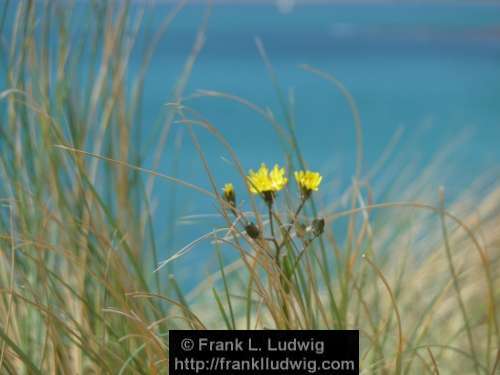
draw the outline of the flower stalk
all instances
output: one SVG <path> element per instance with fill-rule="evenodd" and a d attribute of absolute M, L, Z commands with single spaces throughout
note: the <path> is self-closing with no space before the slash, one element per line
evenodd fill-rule
<path fill-rule="evenodd" d="M 249 238 L 259 243 L 259 248 L 263 249 L 265 253 L 274 258 L 274 263 L 279 274 L 280 294 L 281 305 L 286 321 L 285 326 L 288 327 L 289 312 L 288 300 L 291 278 L 302 257 L 313 241 L 324 232 L 325 221 L 321 218 L 313 218 L 308 225 L 300 223 L 300 230 L 295 230 L 297 238 L 302 242 L 300 246 L 291 234 L 292 230 L 296 227 L 305 205 L 314 192 L 318 191 L 323 177 L 317 172 L 302 170 L 293 173 L 299 191 L 298 204 L 287 226 L 284 226 L 279 213 L 276 209 L 276 202 L 279 192 L 286 188 L 288 184 L 288 180 L 285 168 L 275 164 L 271 170 L 263 162 L 257 171 L 250 170 L 246 178 L 249 193 L 260 196 L 266 206 L 269 223 L 269 235 L 265 236 L 263 232 L 253 222 L 243 219 L 242 224 L 244 231 Z M 230 208 L 232 213 L 237 217 L 236 195 L 232 183 L 227 183 L 223 189 L 223 198 Z M 274 257 L 271 250 L 258 239 L 263 239 L 268 242 L 272 242 L 274 247 Z M 290 247 L 291 252 L 286 254 L 282 259 L 281 252 L 284 247 Z"/>

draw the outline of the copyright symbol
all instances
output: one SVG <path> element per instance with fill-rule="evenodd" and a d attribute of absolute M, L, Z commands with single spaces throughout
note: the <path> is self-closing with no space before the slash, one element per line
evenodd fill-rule
<path fill-rule="evenodd" d="M 185 351 L 191 351 L 194 347 L 194 342 L 193 340 L 188 338 L 184 338 L 181 342 L 181 348 Z"/>

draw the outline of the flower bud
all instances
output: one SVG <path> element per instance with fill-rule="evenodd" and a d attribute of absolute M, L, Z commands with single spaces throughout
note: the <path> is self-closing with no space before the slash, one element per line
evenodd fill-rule
<path fill-rule="evenodd" d="M 224 185 L 223 192 L 223 196 L 224 200 L 230 204 L 232 208 L 236 207 L 236 199 L 233 185 L 232 183 L 228 183 Z"/>
<path fill-rule="evenodd" d="M 324 218 L 317 218 L 312 221 L 312 231 L 315 236 L 319 236 L 324 232 L 325 222 Z"/>
<path fill-rule="evenodd" d="M 246 227 L 245 225 L 245 230 L 248 236 L 252 238 L 252 239 L 256 239 L 259 238 L 260 234 L 260 232 L 258 228 L 254 223 L 250 222 Z"/>

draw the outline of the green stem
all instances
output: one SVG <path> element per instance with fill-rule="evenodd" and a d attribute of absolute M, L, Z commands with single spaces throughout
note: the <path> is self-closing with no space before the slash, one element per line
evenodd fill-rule
<path fill-rule="evenodd" d="M 280 264 L 279 257 L 279 246 L 275 236 L 272 207 L 272 203 L 268 203 L 268 210 L 270 226 L 271 236 L 270 240 L 274 243 L 276 250 L 276 261 L 279 267 Z"/>
<path fill-rule="evenodd" d="M 303 249 L 299 252 L 299 254 L 296 258 L 291 269 L 291 274 L 294 272 L 300 261 L 300 260 L 305 253 L 309 246 L 315 239 L 319 237 L 319 235 L 315 235 L 314 237 L 309 240 L 306 240 L 304 243 Z"/>
<path fill-rule="evenodd" d="M 281 286 L 286 294 L 286 284 L 283 278 L 283 270 L 280 259 L 280 251 L 281 247 L 278 243 L 275 236 L 274 227 L 273 215 L 272 208 L 272 203 L 268 203 L 268 210 L 270 225 L 271 236 L 270 240 L 274 243 L 276 250 L 276 264 L 278 268 L 280 281 Z M 286 319 L 285 324 L 285 329 L 289 328 L 288 320 L 289 318 L 289 314 L 285 298 L 282 298 L 282 305 L 283 313 Z"/>
<path fill-rule="evenodd" d="M 303 208 L 307 199 L 303 198 L 294 214 L 294 215 L 290 224 L 286 231 L 281 244 L 279 246 L 280 251 L 281 250 L 288 238 L 289 240 L 290 238 L 290 233 L 292 228 L 295 224 L 298 217 L 298 216 Z"/>

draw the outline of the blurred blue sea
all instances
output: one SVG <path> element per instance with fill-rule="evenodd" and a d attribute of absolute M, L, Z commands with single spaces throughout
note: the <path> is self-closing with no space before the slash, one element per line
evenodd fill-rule
<path fill-rule="evenodd" d="M 351 93 L 359 106 L 364 130 L 364 174 L 374 165 L 398 129 L 404 131 L 392 158 L 416 158 L 418 165 L 411 165 L 416 174 L 441 149 L 464 133 L 466 138 L 449 167 L 459 171 L 451 182 L 436 175 L 436 188 L 444 182 L 452 195 L 468 187 L 475 176 L 500 164 L 500 6 L 495 4 L 341 4 L 298 6 L 286 14 L 273 5 L 215 5 L 210 16 L 205 46 L 195 64 L 185 96 L 199 89 L 222 91 L 243 97 L 264 108 L 269 107 L 283 121 L 280 104 L 265 66 L 256 48 L 255 38 L 262 40 L 286 97 L 293 97 L 295 122 L 302 152 L 310 167 L 322 171 L 334 190 L 349 184 L 354 173 L 355 145 L 353 120 L 346 101 L 334 87 L 300 68 L 299 64 L 308 64 L 335 75 Z M 278 137 L 261 117 L 239 104 L 216 98 L 189 99 L 186 104 L 198 110 L 221 131 L 235 149 L 245 169 L 257 167 L 262 160 L 272 164 L 285 161 Z M 167 101 L 169 92 L 193 43 L 206 8 L 200 5 L 186 7 L 175 20 L 153 59 L 145 96 L 145 123 Z M 187 132 L 179 126 L 175 128 L 160 170 L 166 173 L 176 172 L 183 178 L 209 188 L 208 180 Z M 171 214 L 173 207 L 176 214 L 215 213 L 215 206 L 195 193 L 178 192 L 175 200 L 162 193 L 173 188 L 158 180 L 159 207 Z M 237 172 L 224 159 L 229 155 L 208 132 L 198 129 L 197 135 L 219 185 L 238 178 Z M 193 230 L 203 233 L 217 225 L 208 223 L 204 228 L 181 230 L 169 251 L 180 247 L 191 239 Z M 175 138 L 182 141 L 182 159 L 176 168 L 172 152 Z M 152 29 L 166 13 L 170 6 L 156 6 L 151 24 Z M 158 231 L 168 235 L 172 230 L 163 230 L 160 219 Z M 198 249 L 192 259 L 201 256 Z"/>
<path fill-rule="evenodd" d="M 204 46 L 195 62 L 185 91 L 183 104 L 199 112 L 219 130 L 233 147 L 245 170 L 258 167 L 262 160 L 271 165 L 286 162 L 282 143 L 265 119 L 240 104 L 219 98 L 192 98 L 199 89 L 219 91 L 242 97 L 265 109 L 270 108 L 280 122 L 285 123 L 278 96 L 256 46 L 256 37 L 261 40 L 277 75 L 285 99 L 293 101 L 293 115 L 300 147 L 309 167 L 325 175 L 322 191 L 330 199 L 337 198 L 351 182 L 355 168 L 355 134 L 352 115 L 345 99 L 335 87 L 298 67 L 307 64 L 334 75 L 351 93 L 358 105 L 363 125 L 364 137 L 363 176 L 370 171 L 397 133 L 401 137 L 388 161 L 387 168 L 394 174 L 411 172 L 416 175 L 444 148 L 459 138 L 463 140 L 448 167 L 432 180 L 432 189 L 444 184 L 451 197 L 464 191 L 475 177 L 500 165 L 500 4 L 475 2 L 381 3 L 335 3 L 319 5 L 298 5 L 283 12 L 272 2 L 219 4 L 215 1 L 210 13 Z M 159 43 L 151 61 L 144 89 L 143 111 L 140 123 L 143 146 L 150 154 L 144 165 L 151 168 L 153 151 L 162 123 L 157 120 L 166 115 L 173 90 L 186 62 L 207 9 L 206 5 L 196 4 L 183 8 Z M 218 220 L 205 220 L 188 226 L 179 221 L 172 227 L 172 220 L 195 214 L 216 214 L 216 206 L 209 198 L 157 178 L 152 205 L 155 209 L 154 229 L 162 259 L 195 238 L 221 225 Z M 211 190 L 210 183 L 186 127 L 175 123 L 172 128 L 158 170 Z M 204 129 L 194 128 L 218 186 L 232 180 L 238 191 L 243 191 L 243 182 L 234 167 L 228 162 L 229 154 L 215 138 Z M 128 72 L 131 79 L 139 72 L 146 44 L 175 5 L 141 1 L 133 4 L 133 13 L 145 6 L 144 31 L 134 49 Z M 213 246 L 201 246 L 178 262 L 181 268 L 203 266 L 199 259 L 213 259 Z M 86 22 L 75 22 L 81 32 L 85 32 Z M 81 12 L 75 11 L 75 21 L 83 20 Z M 88 2 L 84 1 L 76 5 L 84 7 Z"/>
<path fill-rule="evenodd" d="M 357 101 L 363 122 L 365 141 L 365 158 L 368 165 L 379 156 L 397 129 L 404 127 L 406 138 L 422 127 L 427 129 L 419 149 L 429 154 L 465 129 L 470 130 L 471 139 L 462 151 L 464 174 L 472 174 L 480 168 L 498 164 L 500 157 L 497 147 L 500 133 L 500 5 L 378 5 L 347 5 L 297 6 L 291 13 L 281 14 L 274 5 L 237 5 L 214 6 L 209 22 L 206 43 L 195 65 L 186 92 L 186 96 L 200 89 L 222 91 L 243 97 L 262 107 L 270 107 L 278 117 L 281 113 L 275 90 L 255 45 L 255 37 L 262 39 L 285 95 L 293 92 L 295 120 L 300 144 L 309 163 L 316 169 L 334 163 L 349 176 L 353 172 L 354 134 L 352 117 L 346 102 L 334 87 L 299 68 L 299 64 L 308 64 L 333 74 L 347 87 Z M 271 162 L 282 161 L 277 138 L 271 131 L 271 127 L 255 114 L 239 105 L 219 99 L 204 98 L 187 102 L 220 129 L 237 151 L 245 167 L 250 167 L 259 162 L 254 157 Z M 169 99 L 170 90 L 181 70 L 182 64 L 193 43 L 204 9 L 201 5 L 185 8 L 176 19 L 153 59 L 145 96 L 146 124 Z M 220 158 L 216 143 L 207 139 L 207 156 Z M 169 7 L 155 6 L 155 16 L 159 18 Z"/>

